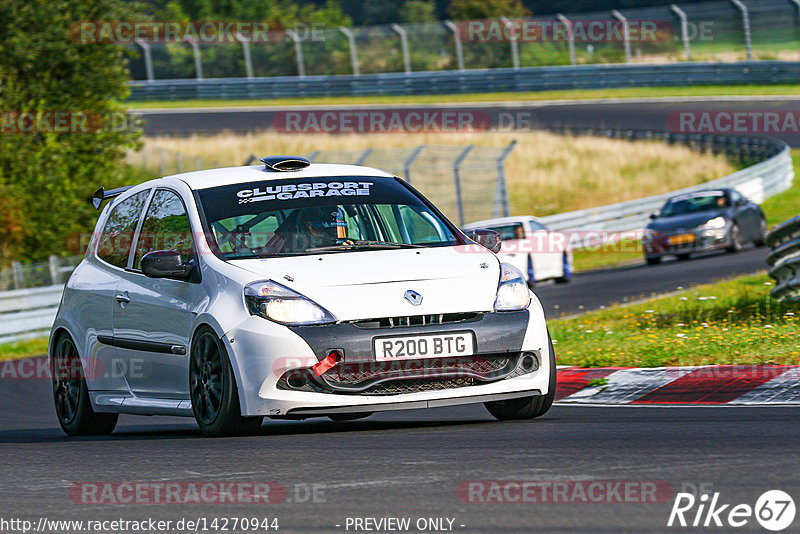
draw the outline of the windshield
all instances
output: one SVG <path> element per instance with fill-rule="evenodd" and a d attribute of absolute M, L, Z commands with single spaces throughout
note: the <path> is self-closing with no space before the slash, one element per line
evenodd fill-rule
<path fill-rule="evenodd" d="M 293 179 L 238 184 L 201 190 L 199 196 L 206 224 L 220 253 L 228 259 L 238 259 L 382 249 L 411 248 L 422 246 L 447 246 L 459 243 L 447 224 L 424 204 L 422 200 L 394 179 L 370 177 L 337 177 Z"/>
<path fill-rule="evenodd" d="M 727 196 L 724 191 L 696 193 L 678 196 L 668 200 L 662 209 L 660 216 L 667 217 L 688 214 L 725 208 L 729 206 L 729 202 Z"/>

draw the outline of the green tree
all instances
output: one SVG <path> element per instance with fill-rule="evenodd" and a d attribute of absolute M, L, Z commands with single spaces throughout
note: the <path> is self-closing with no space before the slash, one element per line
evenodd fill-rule
<path fill-rule="evenodd" d="M 510 18 L 531 16 L 531 12 L 527 9 L 521 0 L 452 0 L 447 9 L 447 13 L 452 20 L 479 20 L 505 16 Z"/>
<path fill-rule="evenodd" d="M 69 241 L 90 230 L 97 216 L 87 200 L 97 185 L 115 186 L 126 179 L 125 150 L 136 145 L 136 133 L 119 123 L 113 127 L 107 122 L 96 131 L 92 126 L 116 113 L 115 119 L 121 118 L 120 101 L 128 95 L 125 50 L 120 45 L 77 42 L 70 30 L 77 21 L 129 20 L 137 17 L 130 5 L 118 0 L 4 0 L 0 5 L 0 107 L 3 129 L 0 135 L 0 264 L 7 264 L 10 259 L 40 259 L 50 254 L 64 254 Z M 49 131 L 47 124 L 53 125 L 52 117 L 25 133 L 19 131 L 21 113 L 33 113 L 46 120 L 49 113 L 60 112 L 79 123 L 60 131 Z M 81 115 L 89 120 L 85 128 L 80 121 Z"/>
<path fill-rule="evenodd" d="M 432 0 L 406 0 L 403 4 L 400 10 L 401 19 L 405 22 L 410 23 L 417 23 L 434 22 L 438 20 L 436 9 L 436 3 Z"/>

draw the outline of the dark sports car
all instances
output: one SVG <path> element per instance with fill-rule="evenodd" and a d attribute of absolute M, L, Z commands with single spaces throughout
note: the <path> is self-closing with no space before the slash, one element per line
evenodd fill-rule
<path fill-rule="evenodd" d="M 752 242 L 757 246 L 762 246 L 767 229 L 764 213 L 758 205 L 745 198 L 736 190 L 725 188 L 699 191 L 678 195 L 667 200 L 659 213 L 651 215 L 652 221 L 647 225 L 643 237 L 643 248 L 647 264 L 658 264 L 664 256 L 673 255 L 682 260 L 688 259 L 692 253 L 723 249 L 729 252 L 738 252 L 745 242 Z"/>

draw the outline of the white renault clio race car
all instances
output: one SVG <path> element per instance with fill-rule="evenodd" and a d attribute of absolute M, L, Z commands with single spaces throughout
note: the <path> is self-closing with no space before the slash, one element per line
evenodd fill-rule
<path fill-rule="evenodd" d="M 51 332 L 50 355 L 56 412 L 63 430 L 70 435 L 111 433 L 120 414 L 193 416 L 203 433 L 216 436 L 257 430 L 265 417 L 291 419 L 326 416 L 336 420 L 361 418 L 377 411 L 482 403 L 498 420 L 539 417 L 550 409 L 555 391 L 555 360 L 541 305 L 517 268 L 501 263 L 488 248 L 500 249 L 497 233 L 481 231 L 467 237 L 411 186 L 387 172 L 359 166 L 312 164 L 302 158 L 275 156 L 263 159 L 264 165 L 200 171 L 159 178 L 134 187 L 95 193 L 94 205 L 113 199 L 101 213 L 85 257 L 69 279 Z"/>

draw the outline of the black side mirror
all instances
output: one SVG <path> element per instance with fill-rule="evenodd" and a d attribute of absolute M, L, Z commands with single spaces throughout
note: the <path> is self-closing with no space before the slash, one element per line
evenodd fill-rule
<path fill-rule="evenodd" d="M 747 200 L 742 198 L 736 201 L 735 204 L 736 207 L 742 207 L 746 206 L 748 202 Z"/>
<path fill-rule="evenodd" d="M 499 233 L 493 230 L 483 229 L 477 229 L 472 231 L 469 237 L 474 241 L 484 247 L 495 253 L 500 251 L 502 244 Z"/>
<path fill-rule="evenodd" d="M 651 220 L 655 220 L 658 216 L 658 214 L 656 213 L 651 213 L 649 216 L 649 217 Z"/>
<path fill-rule="evenodd" d="M 192 276 L 194 268 L 193 264 L 189 263 L 183 263 L 179 252 L 170 250 L 164 250 L 150 252 L 144 255 L 141 260 L 141 270 L 147 277 L 154 278 L 165 278 L 181 280 L 189 280 Z"/>

